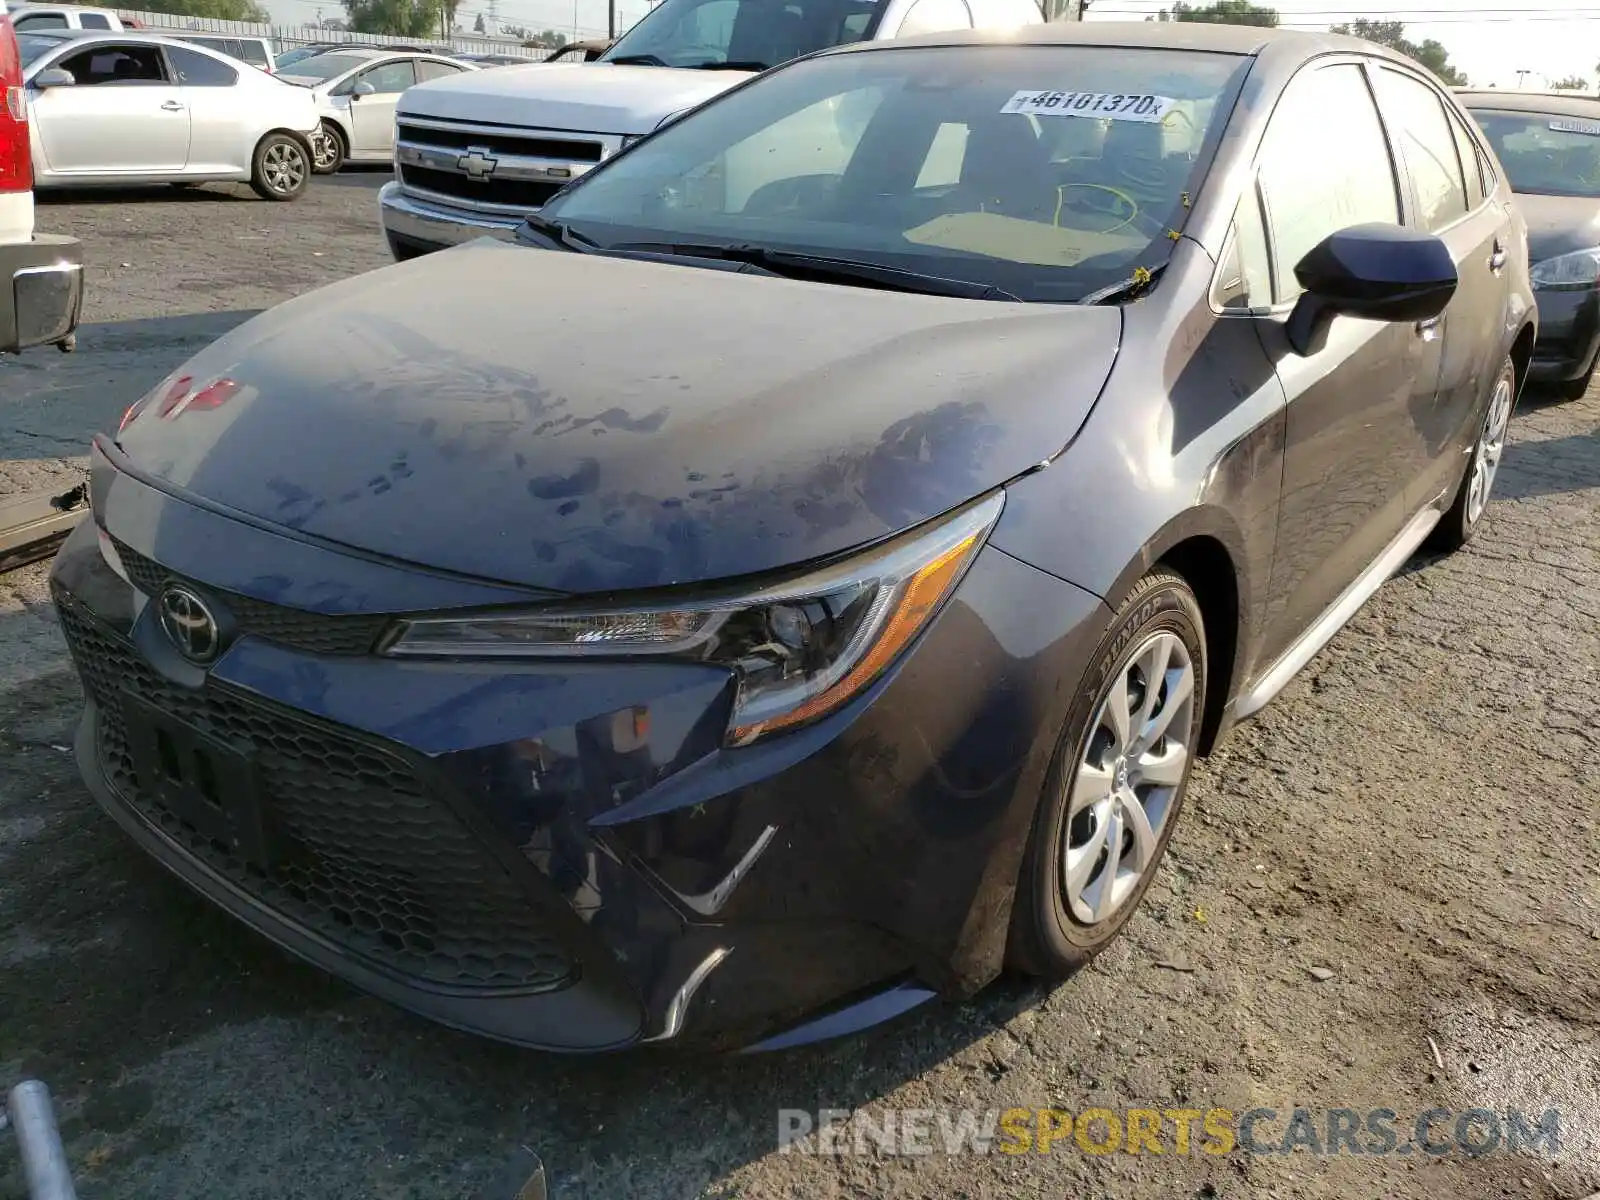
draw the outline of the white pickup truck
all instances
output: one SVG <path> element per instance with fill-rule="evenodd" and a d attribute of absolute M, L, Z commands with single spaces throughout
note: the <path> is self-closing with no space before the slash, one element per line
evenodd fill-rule
<path fill-rule="evenodd" d="M 413 86 L 401 95 L 396 112 L 395 179 L 379 193 L 383 227 L 393 255 L 401 260 L 485 236 L 510 240 L 523 219 L 567 183 L 674 116 L 775 65 L 833 45 L 960 29 L 1010 29 L 1044 22 L 1037 0 L 663 0 L 593 63 L 547 63 L 466 73 Z"/>

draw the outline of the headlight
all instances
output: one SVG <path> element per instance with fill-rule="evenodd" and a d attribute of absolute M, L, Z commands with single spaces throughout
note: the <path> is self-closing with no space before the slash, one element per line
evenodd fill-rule
<path fill-rule="evenodd" d="M 1544 260 L 1533 265 L 1530 274 L 1533 285 L 1540 290 L 1584 290 L 1596 287 L 1600 280 L 1600 247 L 1572 252 Z"/>
<path fill-rule="evenodd" d="M 1001 512 L 1004 494 L 997 492 L 945 519 L 845 561 L 759 589 L 627 606 L 553 605 L 547 608 L 401 621 L 383 651 L 392 656 L 554 658 L 678 657 L 725 665 L 739 681 L 726 741 L 742 746 L 767 733 L 799 727 L 832 712 L 873 683 L 928 623 L 964 574 Z"/>

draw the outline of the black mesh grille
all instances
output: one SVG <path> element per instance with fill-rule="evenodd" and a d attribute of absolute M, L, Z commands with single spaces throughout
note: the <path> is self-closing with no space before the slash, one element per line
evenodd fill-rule
<path fill-rule="evenodd" d="M 57 606 L 73 659 L 99 710 L 100 768 L 124 800 L 200 861 L 274 910 L 376 965 L 428 984 L 462 990 L 551 990 L 573 978 L 574 963 L 541 914 L 505 869 L 448 808 L 431 798 L 417 776 L 400 757 L 210 683 L 195 691 L 165 681 L 125 641 L 106 630 L 69 595 L 57 590 Z M 206 836 L 165 806 L 137 777 L 122 702 L 125 693 L 255 758 L 267 817 L 280 850 L 267 869 L 244 861 L 231 848 Z"/>
<path fill-rule="evenodd" d="M 531 208 L 542 207 L 566 182 L 544 182 L 525 180 L 491 178 L 477 182 L 464 174 L 401 163 L 400 169 L 403 183 L 442 195 L 479 203 Z"/>
<path fill-rule="evenodd" d="M 221 598 L 236 621 L 241 635 L 253 635 L 314 654 L 340 656 L 368 654 L 391 620 L 381 615 L 330 616 L 295 609 L 200 585 Z M 132 583 L 148 596 L 157 597 L 165 584 L 174 580 L 192 582 L 117 541 L 115 547 Z"/>

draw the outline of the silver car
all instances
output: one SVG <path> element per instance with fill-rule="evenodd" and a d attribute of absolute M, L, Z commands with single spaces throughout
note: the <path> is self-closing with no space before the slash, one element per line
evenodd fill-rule
<path fill-rule="evenodd" d="M 381 49 L 343 49 L 296 61 L 275 77 L 311 90 L 321 118 L 321 134 L 314 146 L 314 170 L 320 174 L 333 173 L 345 162 L 390 162 L 393 154 L 395 112 L 399 96 L 415 83 L 478 68 L 476 64 L 438 54 L 398 52 Z"/>
<path fill-rule="evenodd" d="M 302 195 L 311 174 L 311 146 L 320 125 L 314 99 L 304 90 L 204 48 L 163 36 L 122 32 L 90 34 L 65 32 L 19 34 L 32 142 L 35 188 L 129 183 L 245 181 L 265 200 L 288 201 Z"/>

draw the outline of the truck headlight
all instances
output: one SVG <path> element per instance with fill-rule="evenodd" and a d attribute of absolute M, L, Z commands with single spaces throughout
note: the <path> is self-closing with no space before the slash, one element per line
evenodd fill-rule
<path fill-rule="evenodd" d="M 1600 282 L 1600 248 L 1590 248 L 1564 254 L 1540 261 L 1532 266 L 1530 275 L 1533 286 L 1539 290 L 1562 291 L 1579 291 L 1595 288 Z"/>
<path fill-rule="evenodd" d="M 951 515 L 855 556 L 764 587 L 713 594 L 683 594 L 656 602 L 611 606 L 562 605 L 399 621 L 385 640 L 383 653 L 394 657 L 567 658 L 683 658 L 727 666 L 739 684 L 726 737 L 729 745 L 744 745 L 764 735 L 801 726 L 833 712 L 875 681 L 929 623 L 971 564 L 1003 508 L 1003 493 L 997 492 Z"/>

